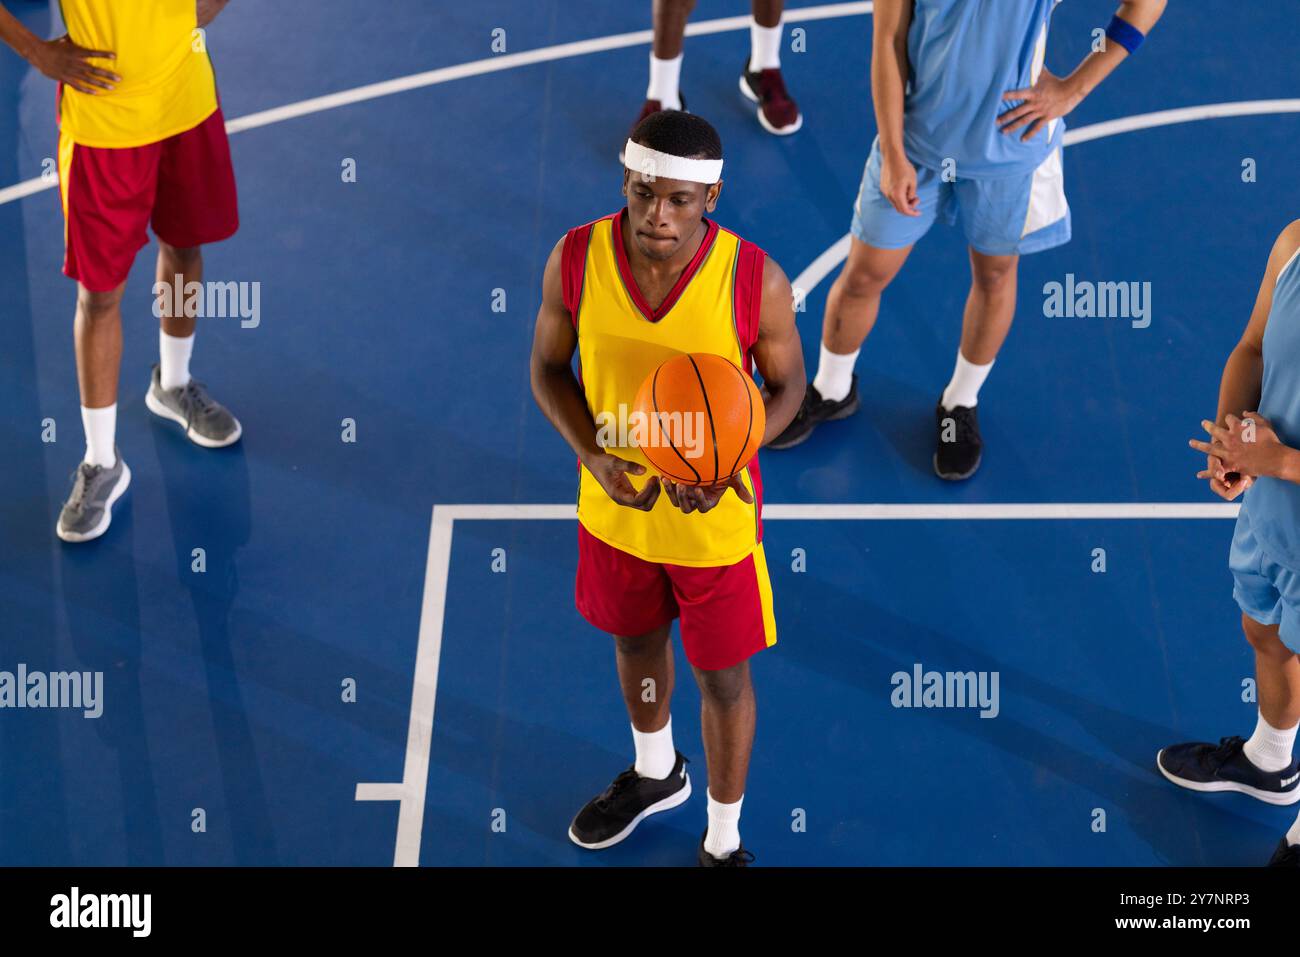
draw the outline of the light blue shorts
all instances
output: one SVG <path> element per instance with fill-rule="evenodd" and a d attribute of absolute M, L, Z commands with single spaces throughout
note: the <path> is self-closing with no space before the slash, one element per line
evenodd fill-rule
<path fill-rule="evenodd" d="M 1300 574 L 1272 561 L 1259 545 L 1252 530 L 1247 510 L 1243 503 L 1239 513 L 1230 550 L 1229 566 L 1234 578 L 1233 596 L 1244 614 L 1263 625 L 1280 625 L 1280 639 L 1290 650 L 1300 653 Z"/>
<path fill-rule="evenodd" d="M 1034 171 L 996 179 L 964 179 L 959 177 L 946 182 L 940 170 L 917 166 L 917 189 L 921 216 L 911 217 L 898 212 L 880 192 L 882 157 L 877 136 L 868 159 L 855 206 L 851 230 L 857 239 L 876 248 L 895 249 L 912 245 L 924 235 L 937 218 L 951 225 L 960 217 L 968 244 L 985 255 L 1029 254 L 1067 243 L 1071 235 L 1070 211 L 1064 195 L 1060 146 Z"/>

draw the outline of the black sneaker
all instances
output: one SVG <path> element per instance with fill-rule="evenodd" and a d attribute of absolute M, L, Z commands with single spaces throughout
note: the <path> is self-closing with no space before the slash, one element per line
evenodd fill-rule
<path fill-rule="evenodd" d="M 1237 791 L 1274 805 L 1290 805 L 1300 799 L 1300 769 L 1294 759 L 1287 768 L 1279 772 L 1263 771 L 1250 762 L 1243 750 L 1245 739 L 1239 736 L 1221 738 L 1219 746 L 1207 743 L 1185 743 L 1163 749 L 1157 753 L 1157 766 L 1165 777 L 1182 787 L 1202 792 Z"/>
<path fill-rule="evenodd" d="M 837 401 L 823 399 L 812 382 L 808 383 L 802 404 L 794 419 L 778 437 L 768 444 L 765 448 L 777 450 L 793 447 L 807 440 L 818 425 L 824 422 L 846 418 L 858 411 L 860 405 L 857 387 L 857 376 L 853 373 L 850 389 L 844 399 Z"/>
<path fill-rule="evenodd" d="M 607 789 L 578 811 L 568 831 L 570 839 L 581 847 L 593 850 L 607 848 L 624 840 L 646 816 L 679 806 L 691 796 L 691 783 L 685 767 L 687 760 L 679 751 L 672 771 L 666 779 L 644 778 L 637 774 L 634 765 L 618 775 Z"/>
<path fill-rule="evenodd" d="M 705 867 L 745 867 L 752 863 L 755 859 L 754 855 L 742 846 L 725 858 L 721 859 L 715 857 L 705 850 L 705 840 L 707 833 L 707 828 L 702 836 L 698 851 L 698 866 Z"/>
<path fill-rule="evenodd" d="M 1280 841 L 1268 864 L 1269 867 L 1300 868 L 1300 845 L 1289 844 L 1285 835 Z"/>
<path fill-rule="evenodd" d="M 973 475 L 980 465 L 983 445 L 979 430 L 976 407 L 959 406 L 947 411 L 941 402 L 936 405 L 936 427 L 937 437 L 933 465 L 936 474 L 941 478 L 954 481 L 966 479 Z"/>

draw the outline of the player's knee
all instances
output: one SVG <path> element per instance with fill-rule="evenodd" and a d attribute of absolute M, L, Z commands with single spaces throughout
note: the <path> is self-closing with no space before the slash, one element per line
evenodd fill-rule
<path fill-rule="evenodd" d="M 1283 644 L 1279 636 L 1278 626 L 1265 625 L 1243 614 L 1242 619 L 1243 632 L 1248 642 L 1256 652 L 1260 653 L 1272 658 L 1283 659 L 1295 654 Z"/>
<path fill-rule="evenodd" d="M 723 670 L 707 671 L 698 668 L 696 672 L 701 695 L 709 705 L 724 709 L 732 708 L 745 699 L 750 692 L 749 673 L 746 662 Z"/>
<path fill-rule="evenodd" d="M 1003 290 L 1014 281 L 1016 273 L 1016 262 L 1014 258 L 1004 260 L 986 261 L 981 263 L 971 270 L 973 283 L 985 292 L 995 292 Z"/>
<path fill-rule="evenodd" d="M 894 271 L 868 260 L 846 266 L 838 280 L 844 292 L 851 296 L 860 297 L 879 295 L 887 286 L 893 277 Z"/>
<path fill-rule="evenodd" d="M 77 307 L 79 312 L 86 321 L 93 323 L 100 323 L 116 319 L 119 315 L 119 307 L 122 296 L 122 287 L 104 292 L 93 292 L 82 287 L 78 291 Z"/>
<path fill-rule="evenodd" d="M 200 264 L 202 260 L 202 246 L 180 247 L 174 246 L 159 239 L 160 249 L 164 257 L 179 270 L 186 271 Z"/>
<path fill-rule="evenodd" d="M 669 629 L 668 627 L 640 635 L 632 636 L 615 635 L 614 638 L 617 649 L 620 654 L 636 657 L 644 656 L 659 651 L 668 637 Z"/>

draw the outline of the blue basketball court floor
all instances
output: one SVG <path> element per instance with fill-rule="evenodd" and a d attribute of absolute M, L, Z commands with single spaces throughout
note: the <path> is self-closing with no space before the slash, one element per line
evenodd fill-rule
<path fill-rule="evenodd" d="M 531 399 L 526 367 L 545 257 L 565 229 L 619 208 L 618 146 L 644 95 L 650 4 L 295 0 L 231 6 L 208 31 L 239 182 L 242 229 L 206 254 L 206 279 L 260 283 L 260 322 L 201 321 L 193 369 L 243 420 L 244 441 L 218 453 L 197 448 L 147 413 L 142 400 L 158 337 L 151 307 L 154 247 L 141 252 L 127 288 L 118 441 L 135 481 L 107 536 L 83 547 L 61 545 L 52 528 L 82 446 L 72 348 L 73 282 L 63 277 L 59 194 L 41 173 L 55 150 L 54 86 L 6 52 L 0 59 L 0 272 L 4 373 L 0 380 L 0 669 L 103 672 L 103 716 L 51 710 L 0 711 L 0 864 L 691 865 L 705 819 L 697 692 L 683 670 L 673 713 L 677 744 L 693 762 L 697 796 L 608 852 L 583 852 L 565 838 L 571 814 L 632 759 L 610 642 L 575 613 L 574 459 Z M 1168 785 L 1153 766 L 1161 745 L 1249 732 L 1256 716 L 1242 689 L 1253 668 L 1225 569 L 1233 508 L 1208 495 L 1186 441 L 1215 409 L 1221 365 L 1244 327 L 1273 237 L 1297 214 L 1294 169 L 1300 115 L 1290 64 L 1300 43 L 1300 23 L 1275 5 L 1206 0 L 1171 6 L 1145 46 L 1072 114 L 1065 165 L 1074 241 L 1021 262 L 1017 323 L 980 400 L 987 452 L 978 476 L 955 487 L 930 472 L 932 407 L 950 372 L 969 275 L 960 231 L 936 226 L 892 286 L 859 363 L 864 410 L 791 451 L 762 453 L 779 644 L 753 661 L 760 719 L 741 832 L 761 864 L 1260 865 L 1295 813 L 1234 795 L 1196 796 Z M 687 45 L 681 88 L 723 136 L 727 167 L 718 220 L 764 247 L 808 295 L 798 322 L 812 375 L 822 310 L 875 126 L 869 98 L 870 3 L 788 9 L 782 66 L 806 126 L 789 139 L 764 134 L 735 85 L 748 49 L 744 0 L 699 0 Z M 1074 280 L 1151 283 L 1151 322 L 1044 316 L 1043 287 Z M 999 709 L 894 707 L 892 675 L 921 671 L 997 673 Z M 1055 12 L 1047 67 L 1067 73 L 1114 7 L 1069 1 Z M 25 22 L 45 36 L 57 28 L 45 4 L 17 3 Z"/>

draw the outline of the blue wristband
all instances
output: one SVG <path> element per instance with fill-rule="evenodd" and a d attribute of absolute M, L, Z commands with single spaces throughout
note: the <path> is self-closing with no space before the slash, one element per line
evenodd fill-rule
<path fill-rule="evenodd" d="M 1145 37 L 1141 31 L 1117 16 L 1113 16 L 1105 32 L 1105 36 L 1123 46 L 1129 54 L 1135 53 L 1142 43 Z"/>

